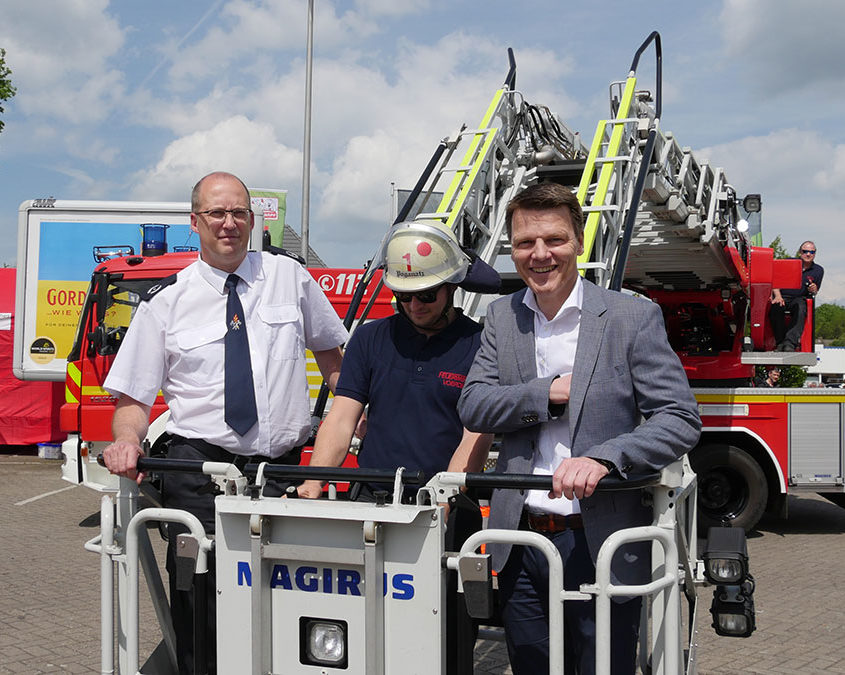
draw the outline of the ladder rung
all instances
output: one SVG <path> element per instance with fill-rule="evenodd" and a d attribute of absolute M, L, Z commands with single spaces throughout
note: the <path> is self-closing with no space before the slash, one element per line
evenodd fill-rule
<path fill-rule="evenodd" d="M 496 129 L 496 127 L 489 127 L 485 128 L 466 129 L 458 133 L 458 135 L 472 135 L 487 134 Z"/>
<path fill-rule="evenodd" d="M 631 161 L 631 157 L 627 155 L 625 156 L 597 157 L 594 161 L 597 163 L 628 162 Z"/>
<path fill-rule="evenodd" d="M 618 212 L 620 209 L 619 205 L 603 205 L 599 206 L 586 206 L 582 207 L 582 212 L 586 213 L 608 211 L 613 211 Z"/>
<path fill-rule="evenodd" d="M 468 171 L 472 169 L 475 165 L 465 165 L 452 168 L 444 168 L 440 170 L 440 174 L 451 173 L 455 173 L 463 171 Z"/>
<path fill-rule="evenodd" d="M 426 219 L 446 219 L 451 215 L 451 211 L 447 211 L 445 212 L 439 212 L 419 213 L 415 216 L 415 220 Z"/>
<path fill-rule="evenodd" d="M 583 263 L 578 263 L 577 266 L 578 269 L 601 269 L 608 270 L 608 262 L 585 262 Z"/>

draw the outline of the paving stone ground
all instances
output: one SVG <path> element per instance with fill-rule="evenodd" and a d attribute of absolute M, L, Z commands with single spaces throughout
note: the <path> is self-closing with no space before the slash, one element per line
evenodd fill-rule
<path fill-rule="evenodd" d="M 99 557 L 83 549 L 83 543 L 97 535 L 100 495 L 85 488 L 72 486 L 60 480 L 59 461 L 40 459 L 27 450 L 5 448 L 0 451 L 0 674 L 100 673 L 99 594 Z M 698 632 L 698 672 L 705 675 L 749 673 L 845 674 L 845 510 L 814 495 L 789 498 L 789 519 L 766 518 L 749 537 L 750 566 L 758 584 L 755 594 L 758 630 L 747 640 L 718 638 L 709 627 L 710 590 L 703 589 Z M 502 643 L 481 640 L 476 647 L 476 674 L 507 675 L 511 673 Z M 148 599 L 141 593 L 141 625 L 156 625 Z M 151 629 L 141 636 L 141 654 L 148 654 L 160 637 Z"/>

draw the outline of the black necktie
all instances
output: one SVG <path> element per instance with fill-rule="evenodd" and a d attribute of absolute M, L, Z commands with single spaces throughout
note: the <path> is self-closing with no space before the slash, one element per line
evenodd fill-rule
<path fill-rule="evenodd" d="M 234 274 L 230 274 L 225 283 L 225 288 L 228 294 L 226 315 L 227 331 L 224 339 L 225 349 L 224 383 L 225 421 L 238 435 L 244 435 L 257 422 L 257 413 L 248 340 L 243 309 L 236 290 L 240 278 Z"/>

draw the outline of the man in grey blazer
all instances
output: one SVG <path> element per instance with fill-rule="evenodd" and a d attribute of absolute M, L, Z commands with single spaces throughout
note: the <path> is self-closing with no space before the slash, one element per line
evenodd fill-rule
<path fill-rule="evenodd" d="M 610 472 L 620 477 L 659 470 L 690 450 L 699 438 L 700 418 L 680 361 L 669 346 L 659 306 L 651 302 L 602 289 L 579 277 L 576 258 L 583 252 L 583 214 L 574 193 L 559 184 L 539 184 L 522 191 L 508 205 L 507 224 L 516 269 L 529 288 L 490 304 L 479 349 L 459 400 L 459 414 L 467 429 L 504 435 L 496 472 L 553 475 L 553 491 L 495 490 L 491 501 L 490 528 L 532 529 L 548 536 L 561 553 L 567 590 L 595 581 L 595 560 L 600 546 L 612 531 L 650 523 L 650 509 L 642 503 L 641 491 L 595 492 L 597 483 Z M 544 555 L 529 546 L 489 545 L 498 579 L 510 659 L 514 674 L 548 672 L 548 570 Z M 567 602 L 565 608 L 565 660 L 567 673 L 593 673 L 595 666 L 594 602 Z M 634 673 L 641 601 L 619 597 L 612 610 L 612 672 Z M 627 544 L 613 559 L 613 583 L 645 583 L 650 572 L 649 543 Z"/>

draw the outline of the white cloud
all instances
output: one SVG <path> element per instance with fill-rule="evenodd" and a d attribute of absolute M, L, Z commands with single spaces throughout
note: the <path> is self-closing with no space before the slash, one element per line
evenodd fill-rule
<path fill-rule="evenodd" d="M 300 175 L 302 158 L 301 153 L 278 142 L 270 125 L 255 123 L 242 116 L 235 116 L 219 123 L 212 128 L 185 136 L 174 141 L 165 148 L 160 159 L 153 168 L 138 173 L 133 179 L 132 198 L 142 200 L 187 200 L 192 187 L 200 177 L 215 170 L 224 170 L 236 174 L 250 186 L 287 186 L 297 181 Z"/>
<path fill-rule="evenodd" d="M 841 65 L 842 47 L 841 28 L 845 23 L 845 3 L 822 0 L 804 0 L 800 3 L 789 0 L 726 0 L 720 17 L 727 55 L 732 63 L 744 69 L 750 74 L 748 85 L 775 95 L 781 95 L 786 90 L 799 90 L 818 83 L 840 82 L 845 78 Z"/>
<path fill-rule="evenodd" d="M 389 198 L 390 178 L 396 179 L 398 188 L 414 183 L 415 162 L 399 162 L 405 150 L 400 141 L 380 130 L 371 136 L 360 136 L 350 139 L 343 153 L 333 165 L 331 178 L 323 191 L 318 215 L 322 218 L 342 222 L 351 218 L 380 223 L 386 225 L 389 219 Z M 345 237 L 341 229 L 339 239 L 356 238 L 352 232 L 347 232 Z"/>
<path fill-rule="evenodd" d="M 821 184 L 818 172 L 829 167 L 837 146 L 830 140 L 816 132 L 792 128 L 775 130 L 765 135 L 747 137 L 694 151 L 698 159 L 709 158 L 712 165 L 725 167 L 729 181 L 741 192 L 758 192 L 761 185 L 767 186 L 769 194 L 763 197 L 770 199 L 779 194 L 800 195 L 808 196 L 808 192 L 824 191 L 830 188 Z"/>
<path fill-rule="evenodd" d="M 826 153 L 822 155 L 820 165 L 812 175 L 813 183 L 817 188 L 845 198 L 845 144 L 838 144 L 832 147 L 828 146 Z"/>
<path fill-rule="evenodd" d="M 12 0 L 4 3 L 3 21 L 0 25 L 0 43 L 7 51 L 7 63 L 12 70 L 12 79 L 18 91 L 13 104 L 29 116 L 53 119 L 74 124 L 98 122 L 109 116 L 122 96 L 124 87 L 123 74 L 108 64 L 124 45 L 125 34 L 116 20 L 108 14 L 108 0 L 42 1 Z"/>
<path fill-rule="evenodd" d="M 232 0 L 222 8 L 220 22 L 199 39 L 182 47 L 174 58 L 169 73 L 175 87 L 191 87 L 226 72 L 229 66 L 242 60 L 253 63 L 260 54 L 289 51 L 304 57 L 306 43 L 307 15 L 307 3 L 303 0 L 262 0 L 255 2 L 244 0 Z M 339 16 L 331 2 L 316 2 L 313 22 L 314 42 L 323 53 L 330 52 L 339 45 L 351 44 L 378 31 L 377 25 L 354 11 L 348 11 Z"/>
<path fill-rule="evenodd" d="M 361 10 L 362 14 L 373 16 L 389 16 L 394 17 L 420 13 L 429 8 L 431 4 L 429 0 L 357 0 L 356 6 Z"/>

